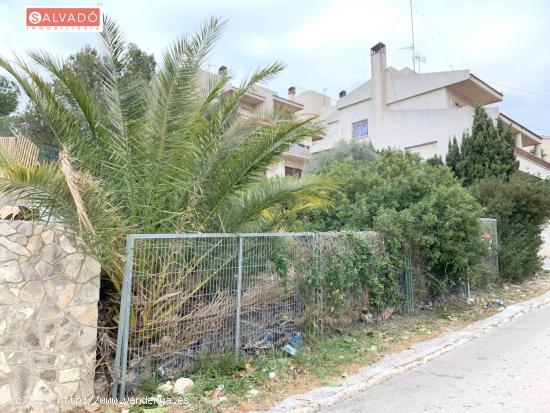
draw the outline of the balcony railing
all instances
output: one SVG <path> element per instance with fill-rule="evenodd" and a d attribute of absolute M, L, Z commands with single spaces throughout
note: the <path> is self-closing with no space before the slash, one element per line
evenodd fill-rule
<path fill-rule="evenodd" d="M 304 157 L 310 157 L 310 147 L 306 145 L 302 144 L 291 144 L 287 153 Z"/>
<path fill-rule="evenodd" d="M 519 167 L 520 171 L 526 172 L 530 174 L 538 177 L 542 179 L 550 178 L 550 163 L 520 148 L 516 147 L 516 158 L 520 161 Z"/>
<path fill-rule="evenodd" d="M 531 153 L 520 148 L 516 147 L 515 150 L 517 155 L 529 160 L 538 165 L 546 169 L 550 169 L 550 163 L 538 157 Z"/>

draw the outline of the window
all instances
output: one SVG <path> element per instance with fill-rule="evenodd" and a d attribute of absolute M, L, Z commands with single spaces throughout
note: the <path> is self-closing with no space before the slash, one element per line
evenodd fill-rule
<path fill-rule="evenodd" d="M 355 121 L 352 125 L 352 137 L 355 138 L 360 138 L 368 136 L 368 121 L 367 119 L 356 122 Z"/>
<path fill-rule="evenodd" d="M 285 176 L 296 176 L 301 177 L 302 173 L 302 171 L 301 169 L 285 166 Z"/>

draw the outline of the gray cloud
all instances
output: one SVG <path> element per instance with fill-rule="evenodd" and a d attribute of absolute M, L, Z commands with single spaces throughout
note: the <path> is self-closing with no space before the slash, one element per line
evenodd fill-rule
<path fill-rule="evenodd" d="M 380 40 L 388 45 L 388 64 L 398 68 L 411 65 L 410 51 L 400 49 L 410 44 L 410 28 L 408 0 L 305 0 L 300 2 L 289 0 L 239 0 L 235 1 L 211 0 L 195 1 L 157 0 L 152 2 L 147 0 L 104 0 L 105 11 L 117 19 L 131 41 L 160 58 L 163 48 L 178 35 L 196 30 L 205 18 L 215 14 L 228 20 L 224 35 L 209 61 L 211 70 L 224 63 L 237 75 L 241 76 L 262 65 L 277 60 L 286 64 L 287 68 L 283 74 L 268 85 L 283 94 L 290 85 L 324 91 L 335 98 L 340 89 L 350 90 L 370 77 L 369 48 Z M 550 55 L 546 50 L 550 32 L 550 2 L 543 0 L 514 1 L 510 0 L 473 1 L 417 0 L 414 16 L 417 51 L 428 59 L 421 71 L 438 71 L 469 67 L 475 74 L 504 92 L 505 100 L 499 105 L 505 113 L 537 132 L 550 134 L 550 98 L 524 93 L 501 85 L 550 95 Z M 43 33 L 27 32 L 24 27 L 24 3 L 19 0 L 8 0 L 0 4 L 0 53 L 5 54 L 12 50 L 20 53 L 29 48 L 43 48 L 66 55 L 75 51 L 85 44 L 98 44 L 94 35 L 75 33 Z M 94 1 L 44 1 L 43 5 L 96 5 Z"/>

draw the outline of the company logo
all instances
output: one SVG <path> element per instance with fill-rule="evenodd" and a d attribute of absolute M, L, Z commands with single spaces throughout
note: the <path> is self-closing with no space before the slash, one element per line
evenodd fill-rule
<path fill-rule="evenodd" d="M 94 31 L 99 32 L 103 30 L 102 13 L 101 7 L 26 7 L 26 26 L 28 30 L 59 31 Z"/>

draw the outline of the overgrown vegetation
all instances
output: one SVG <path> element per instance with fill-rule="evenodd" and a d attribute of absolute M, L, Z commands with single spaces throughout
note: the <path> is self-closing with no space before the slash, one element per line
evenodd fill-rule
<path fill-rule="evenodd" d="M 450 144 L 446 159 L 446 164 L 472 193 L 486 209 L 486 216 L 498 219 L 499 255 L 499 271 L 502 278 L 518 280 L 527 278 L 535 274 L 540 268 L 540 259 L 538 255 L 542 242 L 541 235 L 542 227 L 550 217 L 550 210 L 548 206 L 550 201 L 549 184 L 537 178 L 518 171 L 519 164 L 515 157 L 514 142 L 510 128 L 499 119 L 496 123 L 488 116 L 483 107 L 477 106 L 475 112 L 471 132 L 464 135 L 460 148 L 455 138 Z"/>
<path fill-rule="evenodd" d="M 44 51 L 29 53 L 30 61 L 0 59 L 0 66 L 12 76 L 51 130 L 57 147 L 62 148 L 59 162 L 45 162 L 30 167 L 1 161 L 0 191 L 11 199 L 18 199 L 42 213 L 41 219 L 63 224 L 71 234 L 81 237 L 88 251 L 100 261 L 104 275 L 111 283 L 110 297 L 113 319 L 102 322 L 117 322 L 126 233 L 236 232 L 277 230 L 286 213 L 329 205 L 331 184 L 321 177 L 266 179 L 264 170 L 280 158 L 290 145 L 322 132 L 322 128 L 311 119 L 300 119 L 279 108 L 240 116 L 241 98 L 258 84 L 270 80 L 284 68 L 277 62 L 253 73 L 238 86 L 230 88 L 230 77 L 226 75 L 205 77 L 202 69 L 211 50 L 220 36 L 223 24 L 219 19 L 209 19 L 196 34 L 179 38 L 164 51 L 158 70 L 149 81 L 146 76 L 128 76 L 136 52 L 112 19 L 106 18 L 100 39 L 104 50 L 99 58 L 90 52 L 84 55 L 94 63 L 86 66 L 98 78 L 89 84 L 90 76 L 80 76 L 75 69 L 76 60 L 63 60 Z M 211 256 L 190 256 L 191 265 L 181 267 L 177 278 L 170 267 L 153 254 L 136 260 L 137 265 L 146 265 L 153 279 L 134 279 L 134 292 L 146 303 L 139 313 L 131 315 L 133 332 L 182 317 L 185 302 L 214 278 L 219 272 L 196 273 L 197 262 Z M 168 285 L 177 292 L 179 299 L 176 303 L 162 299 Z M 145 58 L 148 71 L 153 64 Z M 153 342 L 161 336 L 150 337 Z"/>
<path fill-rule="evenodd" d="M 458 329 L 467 324 L 492 315 L 502 307 L 497 306 L 487 307 L 487 302 L 498 296 L 507 305 L 533 297 L 547 291 L 550 284 L 547 274 L 528 284 L 508 284 L 493 287 L 487 292 L 479 291 L 473 300 L 454 299 L 446 301 L 432 310 L 422 311 L 414 317 L 395 317 L 382 324 L 371 325 L 366 328 L 331 337 L 309 337 L 300 348 L 296 356 L 291 358 L 280 350 L 269 350 L 236 362 L 231 354 L 221 357 L 202 358 L 190 375 L 195 384 L 186 395 L 189 399 L 189 405 L 165 410 L 164 412 L 213 412 L 221 410 L 232 412 L 259 411 L 269 408 L 273 403 L 290 395 L 320 386 L 340 386 L 343 379 L 360 368 L 375 362 L 384 356 L 407 347 L 416 342 L 433 338 L 446 331 Z M 158 395 L 157 386 L 163 382 L 157 379 L 144 383 L 139 395 Z M 135 412 L 147 413 L 147 409 L 135 406 Z M 216 391 L 222 384 L 223 392 Z"/>
<path fill-rule="evenodd" d="M 449 149 L 446 159 L 447 166 L 463 181 L 466 187 L 481 179 L 494 177 L 503 179 L 507 179 L 518 170 L 519 164 L 515 157 L 514 143 L 510 128 L 499 119 L 496 124 L 487 114 L 484 108 L 480 105 L 476 106 L 471 130 L 463 135 L 459 152 L 456 137 L 449 145 Z"/>
<path fill-rule="evenodd" d="M 498 219 L 498 234 L 500 246 L 499 253 L 499 271 L 502 278 L 510 280 L 523 280 L 533 275 L 540 269 L 541 263 L 539 252 L 543 242 L 541 237 L 542 227 L 550 217 L 550 183 L 523 173 L 516 173 L 507 180 L 496 178 L 488 178 L 478 181 L 472 188 L 472 192 L 486 208 L 487 214 Z"/>
<path fill-rule="evenodd" d="M 392 256 L 401 260 L 406 252 L 410 252 L 416 258 L 415 263 L 417 270 L 415 277 L 420 278 L 424 275 L 424 284 L 430 296 L 442 295 L 449 288 L 466 280 L 473 275 L 475 266 L 485 255 L 487 247 L 481 238 L 481 228 L 479 220 L 483 210 L 473 197 L 465 190 L 445 166 L 423 162 L 418 155 L 397 151 L 382 151 L 373 162 L 356 161 L 347 157 L 324 165 L 320 171 L 337 181 L 339 189 L 335 206 L 328 211 L 315 211 L 305 214 L 304 228 L 318 230 L 356 230 L 375 229 L 388 235 L 393 249 Z"/>
<path fill-rule="evenodd" d="M 305 304 L 309 323 L 313 323 L 311 331 L 341 332 L 357 326 L 361 319 L 361 314 L 371 312 L 379 313 L 386 308 L 400 303 L 401 295 L 398 287 L 399 263 L 390 252 L 386 241 L 378 233 L 352 233 L 326 234 L 317 241 L 316 249 L 308 260 L 307 268 L 297 268 L 306 275 L 300 287 L 302 299 Z"/>
<path fill-rule="evenodd" d="M 313 154 L 312 159 L 305 165 L 305 174 L 312 174 L 321 172 L 324 167 L 329 164 L 334 162 L 346 160 L 365 163 L 369 163 L 375 160 L 377 156 L 377 152 L 370 143 L 343 140 L 338 142 L 334 148 Z"/>
<path fill-rule="evenodd" d="M 299 120 L 280 110 L 247 117 L 239 116 L 239 99 L 257 83 L 270 79 L 283 69 L 279 63 L 271 65 L 254 73 L 229 95 L 224 91 L 230 80 L 228 76 L 214 77 L 204 84 L 201 67 L 221 32 L 222 25 L 218 19 L 209 20 L 196 35 L 179 39 L 165 51 L 160 69 L 149 86 L 122 73 L 131 54 L 120 30 L 112 20 L 107 19 L 101 37 L 105 50 L 100 76 L 101 100 L 71 68 L 70 64 L 44 52 L 32 52 L 29 57 L 62 85 L 65 93 L 62 97 L 26 62 L 0 59 L 0 66 L 13 76 L 51 127 L 58 145 L 67 149 L 73 174 L 64 173 L 57 163 L 46 163 L 30 168 L 4 163 L 0 191 L 25 200 L 45 211 L 45 220 L 54 218 L 82 236 L 116 286 L 120 285 L 120 259 L 125 233 L 141 233 L 207 231 L 215 232 L 274 228 L 278 225 L 265 212 L 281 204 L 295 208 L 325 205 L 329 184 L 318 177 L 263 179 L 263 172 L 268 165 L 277 160 L 289 145 L 321 131 L 320 127 L 309 119 Z"/>
<path fill-rule="evenodd" d="M 52 161 L 57 159 L 60 148 L 52 130 L 47 121 L 38 109 L 35 103 L 31 100 L 21 112 L 12 113 L 4 118 L 4 123 L 16 133 L 21 133 L 28 138 L 40 148 L 40 161 Z M 73 72 L 82 82 L 88 92 L 96 97 L 98 101 L 102 101 L 102 75 L 107 58 L 91 46 L 87 45 L 80 50 L 64 60 L 64 70 Z M 123 66 L 119 69 L 123 78 L 147 85 L 155 74 L 155 68 L 156 64 L 153 55 L 149 55 L 140 49 L 134 43 L 129 43 L 123 61 Z M 62 97 L 67 105 L 72 106 L 74 110 L 78 111 L 77 104 L 71 96 L 71 94 L 59 79 L 53 76 L 53 79 L 43 79 L 51 85 L 53 91 L 58 97 Z"/>

